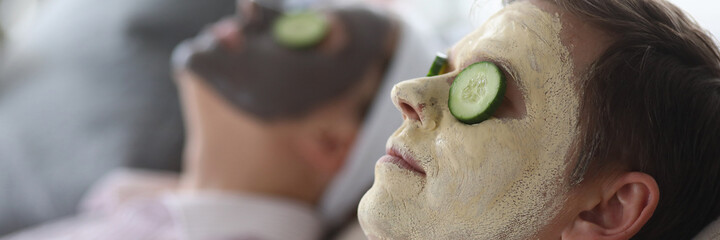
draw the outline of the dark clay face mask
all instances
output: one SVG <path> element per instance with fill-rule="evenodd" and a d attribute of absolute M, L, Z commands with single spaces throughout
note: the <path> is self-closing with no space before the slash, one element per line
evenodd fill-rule
<path fill-rule="evenodd" d="M 301 50 L 284 47 L 274 40 L 272 32 L 273 23 L 281 13 L 262 6 L 256 6 L 251 17 L 238 16 L 232 20 L 238 25 L 241 32 L 238 38 L 238 49 L 233 49 L 224 44 L 219 44 L 218 39 L 208 32 L 202 34 L 195 39 L 181 44 L 176 51 L 185 52 L 174 58 L 175 67 L 188 69 L 207 81 L 217 92 L 239 109 L 266 120 L 301 116 L 319 105 L 333 100 L 343 94 L 365 77 L 372 66 L 388 59 L 387 43 L 390 35 L 391 20 L 365 9 L 338 9 L 329 13 L 340 27 L 346 40 L 339 49 L 332 51 L 323 51 L 318 47 Z"/>

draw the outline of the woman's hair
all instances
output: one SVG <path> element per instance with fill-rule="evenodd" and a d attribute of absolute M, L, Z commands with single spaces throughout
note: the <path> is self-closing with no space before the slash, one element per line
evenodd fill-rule
<path fill-rule="evenodd" d="M 647 173 L 657 181 L 660 191 L 659 203 L 652 217 L 633 239 L 690 239 L 720 215 L 720 55 L 713 39 L 679 8 L 663 0 L 547 0 L 610 35 L 615 39 L 594 63 L 579 84 L 581 91 L 581 100 L 576 151 L 573 155 L 578 161 L 573 177 L 576 182 L 592 174 L 601 174 L 611 166 L 622 166 L 630 170 Z"/>

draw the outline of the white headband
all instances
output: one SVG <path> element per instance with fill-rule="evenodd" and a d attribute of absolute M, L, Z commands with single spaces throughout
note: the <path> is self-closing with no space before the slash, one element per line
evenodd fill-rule
<path fill-rule="evenodd" d="M 318 210 L 326 226 L 335 227 L 343 221 L 356 207 L 361 197 L 372 184 L 374 177 L 374 166 L 376 161 L 385 154 L 385 144 L 388 138 L 402 123 L 401 113 L 394 106 L 390 98 L 390 94 L 393 86 L 401 81 L 425 76 L 434 58 L 436 52 L 442 48 L 438 37 L 422 32 L 419 27 L 401 20 L 401 26 L 398 44 L 389 69 L 386 74 L 365 120 L 362 130 L 357 137 L 356 142 L 343 167 L 325 192 Z"/>

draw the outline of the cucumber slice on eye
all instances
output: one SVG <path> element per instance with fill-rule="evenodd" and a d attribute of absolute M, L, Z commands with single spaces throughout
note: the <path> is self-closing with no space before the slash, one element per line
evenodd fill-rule
<path fill-rule="evenodd" d="M 450 111 L 455 118 L 464 123 L 469 124 L 477 124 L 490 118 L 501 102 L 504 97 L 506 85 L 506 80 L 502 71 L 494 64 L 490 62 L 479 62 L 471 65 L 464 69 L 455 79 L 450 88 L 448 104 Z"/>
<path fill-rule="evenodd" d="M 435 76 L 440 74 L 446 70 L 447 66 L 447 57 L 445 54 L 441 53 L 437 53 L 436 57 L 435 58 L 427 75 L 427 77 Z"/>
<path fill-rule="evenodd" d="M 329 23 L 326 17 L 321 13 L 313 11 L 303 11 L 301 12 L 287 13 L 278 18 L 273 25 L 273 35 L 276 42 L 283 46 L 294 49 L 302 49 L 312 47 L 320 43 L 327 35 L 329 27 Z"/>

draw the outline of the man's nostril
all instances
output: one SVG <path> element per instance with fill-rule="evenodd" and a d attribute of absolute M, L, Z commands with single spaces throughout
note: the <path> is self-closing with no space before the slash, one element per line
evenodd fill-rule
<path fill-rule="evenodd" d="M 420 121 L 420 117 L 419 113 L 416 108 L 415 108 L 409 104 L 401 100 L 400 105 L 404 116 L 413 120 Z"/>

